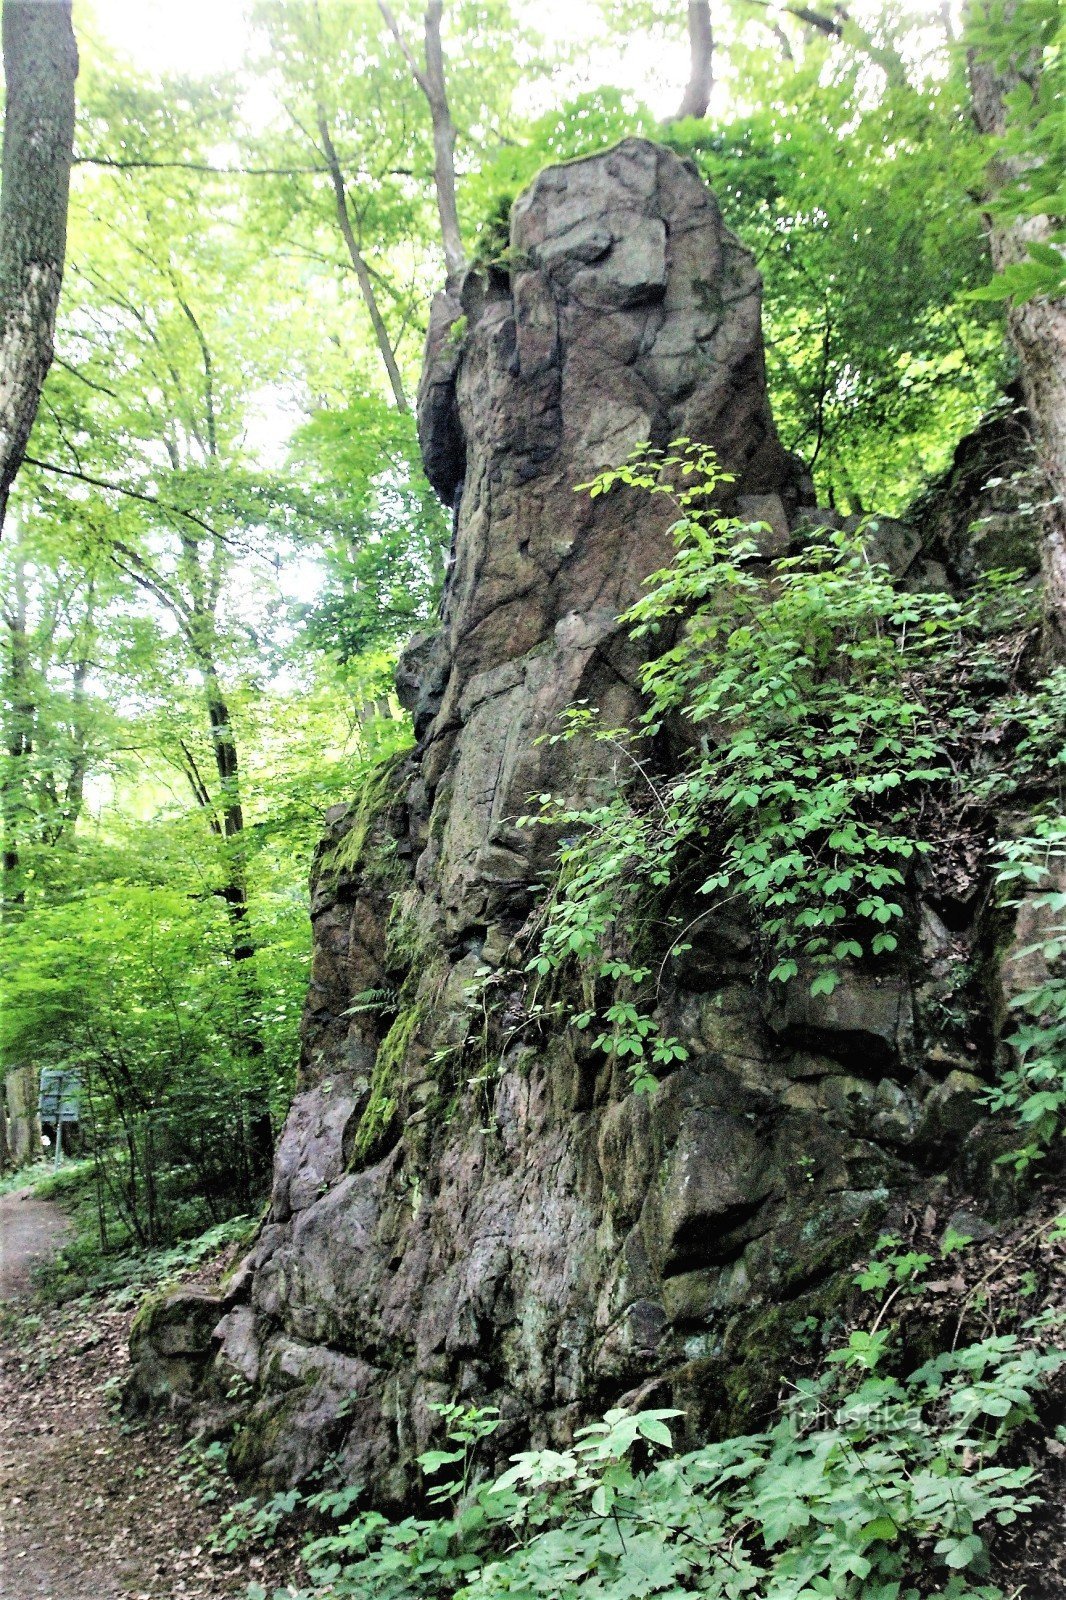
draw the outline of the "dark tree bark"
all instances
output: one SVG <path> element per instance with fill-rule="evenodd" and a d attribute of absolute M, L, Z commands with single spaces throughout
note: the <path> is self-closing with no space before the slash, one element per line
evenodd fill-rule
<path fill-rule="evenodd" d="M 1024 398 L 1035 427 L 1037 448 L 1051 491 L 1044 518 L 1043 563 L 1046 607 L 1053 649 L 1060 654 L 1066 651 L 1066 299 L 1037 297 L 1007 309 L 1007 333 L 1018 358 Z M 1004 71 L 971 48 L 969 66 L 973 113 L 979 132 L 1000 137 L 1007 127 L 1006 96 L 1033 78 L 1040 68 L 1037 62 L 1014 63 Z M 997 271 L 1027 256 L 1030 242 L 1048 242 L 1053 227 L 1048 216 L 1020 216 L 1012 220 L 989 218 L 988 227 L 992 260 Z M 993 193 L 1024 174 L 1018 159 L 994 157 L 989 174 Z"/>
<path fill-rule="evenodd" d="M 713 86 L 713 57 L 714 43 L 709 0 L 688 0 L 688 29 L 690 48 L 690 78 L 680 105 L 673 120 L 681 120 L 689 117 L 700 118 L 706 116 Z"/>
<path fill-rule="evenodd" d="M 30 663 L 27 590 L 24 560 L 18 554 L 15 561 L 11 601 L 3 616 L 5 635 L 3 672 L 6 713 L 4 732 L 4 770 L 0 778 L 0 821 L 2 828 L 0 914 L 5 920 L 14 917 L 24 904 L 25 894 L 22 872 L 22 835 L 25 827 L 26 787 L 33 748 L 35 709 L 30 683 Z"/>
<path fill-rule="evenodd" d="M 429 106 L 433 134 L 435 188 L 446 267 L 447 289 L 455 290 L 466 269 L 467 262 L 458 219 L 454 154 L 456 135 L 448 101 L 441 33 L 443 0 L 429 0 L 424 19 L 424 65 L 420 65 L 404 36 L 389 5 L 379 0 L 379 8 L 407 61 L 413 77 Z"/>
<path fill-rule="evenodd" d="M 0 1174 L 6 1173 L 13 1164 L 13 1160 L 10 1149 L 8 1133 L 4 1076 L 0 1068 Z"/>
<path fill-rule="evenodd" d="M 79 65 L 68 0 L 4 0 L 2 26 L 6 97 L 0 190 L 0 530 L 12 483 L 21 464 L 53 353 L 54 326 L 65 256 L 67 209 L 75 114 L 74 85 Z"/>

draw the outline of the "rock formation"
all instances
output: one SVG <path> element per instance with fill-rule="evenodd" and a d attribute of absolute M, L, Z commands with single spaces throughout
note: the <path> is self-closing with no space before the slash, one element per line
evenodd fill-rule
<path fill-rule="evenodd" d="M 842 1272 L 899 1196 L 948 1194 L 947 1169 L 964 1181 L 977 1092 L 995 1052 L 991 1024 L 962 1040 L 945 1021 L 944 991 L 964 954 L 978 967 L 987 933 L 967 896 L 916 907 L 913 959 L 886 977 L 858 973 L 827 998 L 793 985 L 772 1005 L 753 984 L 750 942 L 741 920 L 704 921 L 690 949 L 664 972 L 660 1017 L 691 1054 L 645 1098 L 573 1028 L 539 1028 L 514 944 L 554 850 L 550 830 L 516 826 L 533 793 L 576 793 L 595 776 L 573 747 L 536 742 L 575 700 L 594 702 L 613 725 L 636 717 L 638 652 L 616 618 L 671 552 L 665 513 L 624 491 L 594 500 L 574 489 L 642 443 L 687 437 L 713 446 L 734 478 L 730 501 L 782 549 L 812 496 L 802 471 L 777 440 L 765 389 L 758 271 L 690 166 L 651 143 L 629 139 L 610 152 L 544 171 L 514 206 L 509 263 L 468 277 L 460 300 L 435 304 L 419 405 L 426 469 L 456 518 L 441 631 L 414 644 L 399 673 L 419 743 L 373 804 L 334 808 L 313 885 L 314 961 L 299 1089 L 278 1148 L 271 1210 L 252 1254 L 218 1306 L 216 1373 L 247 1380 L 249 1400 L 234 1451 L 239 1465 L 275 1481 L 296 1481 L 331 1453 L 382 1502 L 401 1502 L 417 1481 L 413 1458 L 441 1431 L 432 1405 L 458 1397 L 500 1407 L 499 1451 L 566 1438 L 581 1420 L 634 1391 L 685 1407 L 693 1432 L 744 1419 L 776 1385 L 787 1330 L 831 1304 Z M 155 1381 L 146 1349 L 137 1369 L 145 1393 Z"/>

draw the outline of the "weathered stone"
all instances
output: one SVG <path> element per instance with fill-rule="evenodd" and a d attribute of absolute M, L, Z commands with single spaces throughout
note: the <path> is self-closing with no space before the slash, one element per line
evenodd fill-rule
<path fill-rule="evenodd" d="M 676 1139 L 672 1143 L 661 1182 L 649 1197 L 644 1230 L 651 1257 L 664 1277 L 702 1267 L 721 1264 L 735 1257 L 758 1229 L 758 1214 L 772 1188 L 768 1147 L 753 1125 L 716 1105 L 689 1107 L 683 1112 Z"/>
<path fill-rule="evenodd" d="M 915 1135 L 915 1144 L 942 1148 L 959 1144 L 981 1119 L 980 1097 L 984 1086 L 979 1078 L 970 1073 L 953 1069 L 942 1083 L 937 1085 L 926 1099 Z"/>
<path fill-rule="evenodd" d="M 849 972 L 831 993 L 811 994 L 810 973 L 804 973 L 787 985 L 776 984 L 768 1009 L 768 1018 L 775 1031 L 794 1042 L 833 1049 L 862 1071 L 878 1075 L 886 1065 L 907 1065 L 913 1050 L 913 1005 L 908 982 L 904 974 L 891 973 L 879 978 L 859 969 Z"/>
<path fill-rule="evenodd" d="M 832 1306 L 850 1281 L 849 1266 L 894 1200 L 917 1187 L 919 1163 L 949 1165 L 966 1143 L 974 1082 L 959 1071 L 926 1072 L 941 1045 L 916 1005 L 906 968 L 848 972 L 832 996 L 811 996 L 809 977 L 761 994 L 752 929 L 738 908 L 683 907 L 687 950 L 660 953 L 657 1020 L 689 1053 L 649 1097 L 633 1095 L 626 1065 L 596 1047 L 594 1036 L 536 1014 L 521 934 L 558 841 L 551 829 L 518 827 L 533 795 L 551 792 L 578 803 L 615 790 L 620 758 L 608 743 L 548 743 L 566 706 L 587 700 L 609 725 L 632 725 L 639 712 L 641 650 L 616 619 L 671 553 L 670 508 L 623 491 L 592 499 L 573 490 L 640 444 L 686 436 L 714 447 L 735 480 L 722 504 L 770 527 L 765 553 L 783 551 L 811 494 L 806 474 L 778 443 L 765 390 L 757 270 L 690 166 L 646 141 L 628 140 L 609 152 L 543 172 L 513 207 L 510 277 L 470 275 L 457 298 L 435 303 L 420 394 L 420 437 L 430 479 L 455 510 L 455 538 L 439 633 L 415 640 L 400 669 L 400 694 L 414 714 L 419 745 L 372 819 L 331 813 L 312 902 L 315 947 L 299 1090 L 278 1148 L 272 1213 L 217 1325 L 207 1312 L 184 1359 L 201 1363 L 215 1340 L 222 1377 L 238 1372 L 256 1391 L 233 1453 L 238 1469 L 283 1482 L 306 1476 L 331 1453 L 383 1503 L 404 1503 L 418 1480 L 414 1458 L 440 1432 L 434 1405 L 457 1397 L 500 1407 L 499 1451 L 567 1441 L 590 1412 L 627 1395 L 674 1395 L 693 1430 L 743 1421 L 777 1384 L 791 1325 Z M 924 558 L 907 526 L 881 524 L 882 557 L 909 582 Z M 930 914 L 922 925 L 936 982 L 951 969 L 952 939 Z M 354 996 L 369 989 L 402 991 L 398 1014 L 352 1010 Z M 377 839 L 388 841 L 402 891 L 365 867 Z M 368 841 L 344 855 L 344 838 L 359 823 Z M 378 1096 L 374 1137 L 360 1140 Z"/>
<path fill-rule="evenodd" d="M 279 1223 L 312 1203 L 342 1176 L 344 1168 L 344 1136 L 360 1098 L 343 1073 L 337 1073 L 330 1079 L 300 1096 L 285 1126 L 277 1151 L 271 1213 Z"/>
<path fill-rule="evenodd" d="M 181 1287 L 151 1296 L 141 1306 L 130 1330 L 131 1375 L 123 1399 L 128 1410 L 142 1410 L 185 1403 L 198 1389 L 215 1354 L 214 1330 L 232 1301 L 196 1288 Z"/>
<path fill-rule="evenodd" d="M 938 560 L 953 581 L 968 584 L 981 574 L 995 569 L 1036 574 L 1040 566 L 1041 518 L 1033 512 L 1047 491 L 1034 451 L 1029 421 L 1015 385 L 981 425 L 959 443 L 950 468 L 912 509 L 907 520 L 921 536 L 926 559 Z"/>

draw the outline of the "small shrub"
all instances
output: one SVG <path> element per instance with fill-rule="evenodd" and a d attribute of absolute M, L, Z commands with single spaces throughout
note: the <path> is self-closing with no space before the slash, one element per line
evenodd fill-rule
<path fill-rule="evenodd" d="M 1066 820 L 1057 815 L 1038 819 L 1034 833 L 1003 843 L 999 848 L 998 882 L 1002 887 L 1025 886 L 1032 906 L 1052 912 L 1053 919 L 1036 942 L 1017 953 L 1019 959 L 1038 955 L 1046 976 L 1037 986 L 1018 993 L 1009 1003 L 1022 1022 L 1006 1042 L 1014 1048 L 1014 1061 L 986 1093 L 986 1102 L 994 1112 L 1004 1112 L 1016 1119 L 1026 1142 L 1004 1159 L 1020 1171 L 1042 1158 L 1066 1130 L 1066 891 L 1060 885 L 1066 875 Z"/>
<path fill-rule="evenodd" d="M 888 1370 L 894 1353 L 889 1332 L 855 1332 L 819 1378 L 801 1381 L 774 1427 L 674 1456 L 669 1425 L 677 1411 L 613 1412 L 579 1432 L 570 1447 L 521 1452 L 495 1481 L 471 1487 L 476 1449 L 496 1424 L 490 1413 L 449 1408 L 453 1450 L 428 1452 L 421 1461 L 427 1475 L 460 1469 L 436 1496 L 454 1502 L 451 1515 L 392 1520 L 373 1510 L 349 1519 L 351 1490 L 316 1496 L 316 1507 L 343 1522 L 338 1531 L 310 1542 L 303 1555 L 318 1597 L 375 1600 L 489 1600 L 508 1595 L 530 1600 L 636 1600 L 649 1595 L 790 1600 L 823 1595 L 838 1600 L 916 1600 L 932 1580 L 949 1600 L 998 1600 L 1001 1591 L 988 1584 L 987 1528 L 1010 1525 L 1038 1505 L 1032 1467 L 1001 1464 L 1003 1446 L 1034 1414 L 1034 1398 L 1066 1358 L 1042 1347 L 1052 1330 L 1047 1317 L 1017 1335 L 1001 1335 L 937 1356 L 901 1378 Z"/>

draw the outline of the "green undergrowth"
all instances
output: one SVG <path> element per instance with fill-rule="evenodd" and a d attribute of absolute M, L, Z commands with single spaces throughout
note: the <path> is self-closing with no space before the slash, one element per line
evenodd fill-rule
<path fill-rule="evenodd" d="M 232 1217 L 205 1230 L 193 1230 L 168 1248 L 141 1250 L 113 1210 L 109 1211 L 107 1233 L 111 1247 L 102 1247 L 99 1211 L 101 1200 L 95 1181 L 92 1161 L 77 1161 L 39 1178 L 34 1185 L 34 1197 L 58 1204 L 72 1223 L 72 1234 L 53 1259 L 42 1264 L 35 1277 L 38 1297 L 48 1303 L 60 1303 L 84 1295 L 115 1294 L 132 1302 L 139 1298 L 144 1289 L 165 1283 L 218 1254 L 223 1248 L 250 1237 L 256 1220 L 247 1216 Z"/>
<path fill-rule="evenodd" d="M 1039 1477 L 1015 1442 L 1046 1427 L 1047 1392 L 1065 1368 L 1061 1316 L 1047 1313 L 919 1354 L 888 1315 L 905 1295 L 911 1310 L 925 1301 L 934 1326 L 942 1306 L 944 1261 L 971 1243 L 949 1233 L 939 1247 L 923 1251 L 887 1235 L 855 1281 L 868 1307 L 860 1325 L 839 1336 L 818 1369 L 794 1380 L 769 1426 L 678 1454 L 673 1443 L 677 1410 L 614 1411 L 578 1432 L 569 1446 L 518 1452 L 495 1478 L 485 1471 L 500 1420 L 494 1409 L 451 1403 L 438 1406 L 444 1445 L 420 1456 L 426 1511 L 397 1519 L 360 1507 L 361 1491 L 328 1462 L 318 1484 L 240 1505 L 225 1518 L 218 1538 L 222 1550 L 272 1540 L 289 1518 L 312 1519 L 321 1531 L 304 1546 L 306 1586 L 286 1589 L 283 1600 L 492 1600 L 503 1595 L 532 1600 L 632 1600 L 700 1594 L 726 1600 L 917 1600 L 932 1593 L 950 1600 L 1003 1600 L 990 1563 L 991 1536 L 1029 1517 L 1040 1505 Z M 964 1304 L 972 1309 L 984 1279 L 979 1246 Z M 1063 1218 L 1039 1229 L 1045 1242 L 1064 1233 Z M 254 1585 L 248 1595 L 266 1600 L 266 1591 Z"/>
<path fill-rule="evenodd" d="M 36 1162 L 32 1165 L 13 1170 L 0 1176 L 0 1196 L 15 1192 L 28 1187 L 36 1190 L 36 1186 L 53 1171 L 49 1163 Z"/>
<path fill-rule="evenodd" d="M 1039 935 L 1015 954 L 1015 962 L 1035 960 L 1037 981 L 1019 990 L 1009 1003 L 1019 1026 L 1006 1038 L 1013 1051 L 1012 1060 L 985 1096 L 991 1111 L 1010 1115 L 1022 1131 L 1023 1143 L 1003 1159 L 1021 1171 L 1045 1156 L 1066 1134 L 1066 816 L 1046 815 L 1034 819 L 1033 831 L 999 845 L 997 879 L 1015 909 L 1023 903 L 1016 890 L 1026 890 L 1027 909 L 1039 918 Z"/>
<path fill-rule="evenodd" d="M 656 1013 L 662 975 L 711 917 L 739 912 L 755 939 L 754 980 L 770 989 L 796 982 L 827 996 L 856 965 L 883 972 L 902 959 L 914 872 L 943 872 L 966 834 L 980 860 L 996 808 L 1035 811 L 1034 838 L 1004 848 L 999 881 L 1048 872 L 1045 831 L 1061 813 L 1066 761 L 1066 674 L 1060 669 L 1038 684 L 1019 682 L 1019 661 L 1033 630 L 1034 595 L 1018 574 L 990 573 L 966 595 L 904 590 L 871 552 L 876 522 L 849 532 L 813 529 L 800 550 L 767 555 L 768 528 L 720 514 L 714 496 L 728 481 L 711 452 L 678 439 L 667 451 L 644 449 L 582 488 L 599 497 L 620 485 L 668 500 L 674 512 L 675 560 L 647 580 L 645 594 L 620 620 L 653 649 L 640 674 L 647 706 L 635 729 L 606 726 L 594 705 L 572 705 L 550 743 L 582 742 L 599 776 L 580 805 L 543 793 L 523 824 L 546 823 L 561 837 L 556 871 L 541 906 L 527 970 L 540 980 L 570 971 L 584 995 L 568 1020 L 593 1032 L 596 1047 L 627 1062 L 637 1090 L 651 1090 L 662 1070 L 686 1054 L 677 1040 L 662 1036 Z M 1066 1003 L 1056 971 L 1066 943 L 1061 926 L 1044 940 L 1050 980 L 1015 1003 L 1027 1020 L 1013 1040 L 1022 1064 L 1005 1079 L 995 1106 L 1022 1116 L 1041 1148 L 1066 1124 Z M 1066 895 L 1045 884 L 1044 903 L 1061 911 Z M 987 854 L 977 869 L 994 876 Z"/>

